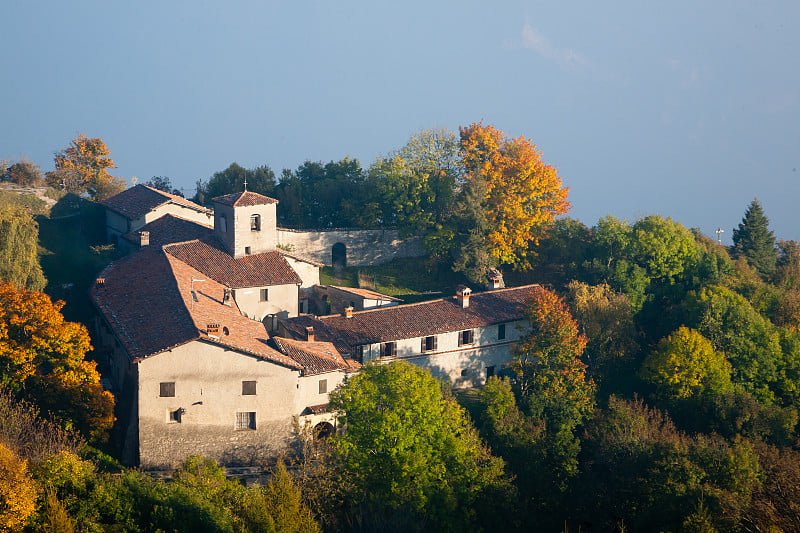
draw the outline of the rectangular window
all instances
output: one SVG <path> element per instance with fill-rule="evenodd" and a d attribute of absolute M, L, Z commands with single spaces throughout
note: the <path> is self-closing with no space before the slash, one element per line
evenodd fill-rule
<path fill-rule="evenodd" d="M 365 346 L 361 345 L 355 347 L 354 355 L 356 360 L 357 361 L 362 364 L 363 364 L 364 354 L 364 347 Z"/>
<path fill-rule="evenodd" d="M 392 357 L 396 356 L 396 342 L 391 342 L 381 343 L 381 348 L 380 357 Z"/>
<path fill-rule="evenodd" d="M 487 366 L 486 369 L 486 377 L 487 379 L 495 375 L 495 366 Z"/>
<path fill-rule="evenodd" d="M 245 255 L 251 255 L 251 247 L 245 247 Z"/>
<path fill-rule="evenodd" d="M 236 412 L 236 430 L 256 430 L 256 412 Z"/>
<path fill-rule="evenodd" d="M 437 349 L 437 336 L 428 336 L 422 338 L 421 347 L 421 352 L 433 351 Z"/>
<path fill-rule="evenodd" d="M 472 329 L 468 330 L 464 330 L 459 333 L 459 346 L 468 345 L 473 344 L 474 340 L 474 333 Z"/>
<path fill-rule="evenodd" d="M 500 324 L 498 327 L 498 340 L 502 340 L 506 338 L 506 324 Z"/>
<path fill-rule="evenodd" d="M 219 219 L 220 223 L 220 229 L 222 233 L 227 232 L 227 221 L 225 215 L 223 214 L 224 215 L 220 215 Z"/>
<path fill-rule="evenodd" d="M 175 382 L 160 382 L 160 392 L 159 397 L 175 397 Z"/>
<path fill-rule="evenodd" d="M 242 395 L 256 395 L 256 381 L 242 381 Z"/>
<path fill-rule="evenodd" d="M 319 381 L 319 394 L 323 394 L 327 393 L 327 379 L 323 379 Z"/>
<path fill-rule="evenodd" d="M 250 220 L 251 230 L 254 231 L 260 231 L 261 227 L 260 220 L 260 216 L 256 214 L 252 215 L 251 214 Z"/>
<path fill-rule="evenodd" d="M 184 413 L 182 408 L 177 409 L 172 409 L 168 410 L 168 417 L 167 419 L 168 423 L 181 423 L 181 415 Z"/>
<path fill-rule="evenodd" d="M 268 301 L 268 289 L 262 289 L 264 288 L 260 289 L 260 301 L 264 302 L 267 301 Z"/>

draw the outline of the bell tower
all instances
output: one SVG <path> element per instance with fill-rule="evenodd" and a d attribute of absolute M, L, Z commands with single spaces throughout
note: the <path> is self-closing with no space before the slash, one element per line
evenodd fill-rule
<path fill-rule="evenodd" d="M 249 191 L 243 192 L 217 197 L 212 200 L 214 207 L 214 232 L 217 237 L 224 245 L 229 253 L 236 258 L 276 250 L 277 229 L 276 210 L 277 200 Z"/>

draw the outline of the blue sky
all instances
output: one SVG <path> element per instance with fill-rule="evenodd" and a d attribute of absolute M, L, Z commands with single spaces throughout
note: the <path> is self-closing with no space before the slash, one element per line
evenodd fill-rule
<path fill-rule="evenodd" d="M 630 220 L 653 213 L 670 216 L 709 235 L 720 225 L 727 240 L 755 195 L 761 201 L 778 237 L 800 239 L 800 134 L 799 3 L 790 1 L 556 2 L 343 2 L 321 1 L 277 2 L 45 2 L 0 2 L 0 72 L 0 158 L 14 160 L 22 154 L 49 171 L 53 155 L 80 132 L 106 141 L 118 166 L 116 175 L 143 181 L 160 174 L 187 189 L 234 161 L 247 167 L 295 168 L 307 159 L 327 161 L 352 156 L 368 167 L 375 157 L 401 147 L 412 133 L 427 127 L 457 128 L 482 119 L 512 136 L 525 135 L 536 143 L 570 188 L 571 215 L 591 225 L 607 213 Z"/>

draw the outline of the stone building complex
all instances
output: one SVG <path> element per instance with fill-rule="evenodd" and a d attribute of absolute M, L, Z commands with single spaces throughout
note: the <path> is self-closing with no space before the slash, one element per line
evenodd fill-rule
<path fill-rule="evenodd" d="M 328 393 L 365 362 L 405 359 L 450 379 L 454 387 L 478 386 L 510 360 L 511 347 L 524 326 L 523 304 L 538 286 L 502 289 L 493 281 L 495 290 L 474 294 L 463 286 L 456 297 L 402 306 L 396 299 L 366 290 L 319 286 L 320 261 L 280 247 L 281 237 L 276 222 L 277 201 L 249 191 L 214 198 L 212 211 L 145 186 L 136 186 L 106 201 L 108 234 L 129 253 L 104 269 L 89 292 L 97 311 L 97 347 L 107 353 L 118 411 L 123 461 L 146 468 L 170 467 L 192 454 L 202 454 L 226 464 L 246 464 L 284 448 L 296 421 L 330 432 L 331 413 L 327 413 Z M 335 315 L 317 316 L 307 314 L 313 294 L 329 294 Z M 368 242 L 374 235 L 359 236 L 349 229 L 351 235 Z M 359 250 L 356 241 L 348 241 L 351 250 Z M 388 245 L 379 255 L 392 254 Z M 319 239 L 327 249 L 330 239 Z"/>

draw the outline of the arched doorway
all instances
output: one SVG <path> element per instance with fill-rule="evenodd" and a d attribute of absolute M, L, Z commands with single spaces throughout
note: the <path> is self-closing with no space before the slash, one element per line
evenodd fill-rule
<path fill-rule="evenodd" d="M 333 425 L 328 422 L 323 422 L 318 423 L 314 428 L 314 437 L 318 439 L 326 439 L 334 434 L 334 429 Z"/>
<path fill-rule="evenodd" d="M 347 258 L 346 257 L 346 246 L 342 243 L 335 243 L 332 248 L 332 266 L 337 267 L 346 267 Z"/>

